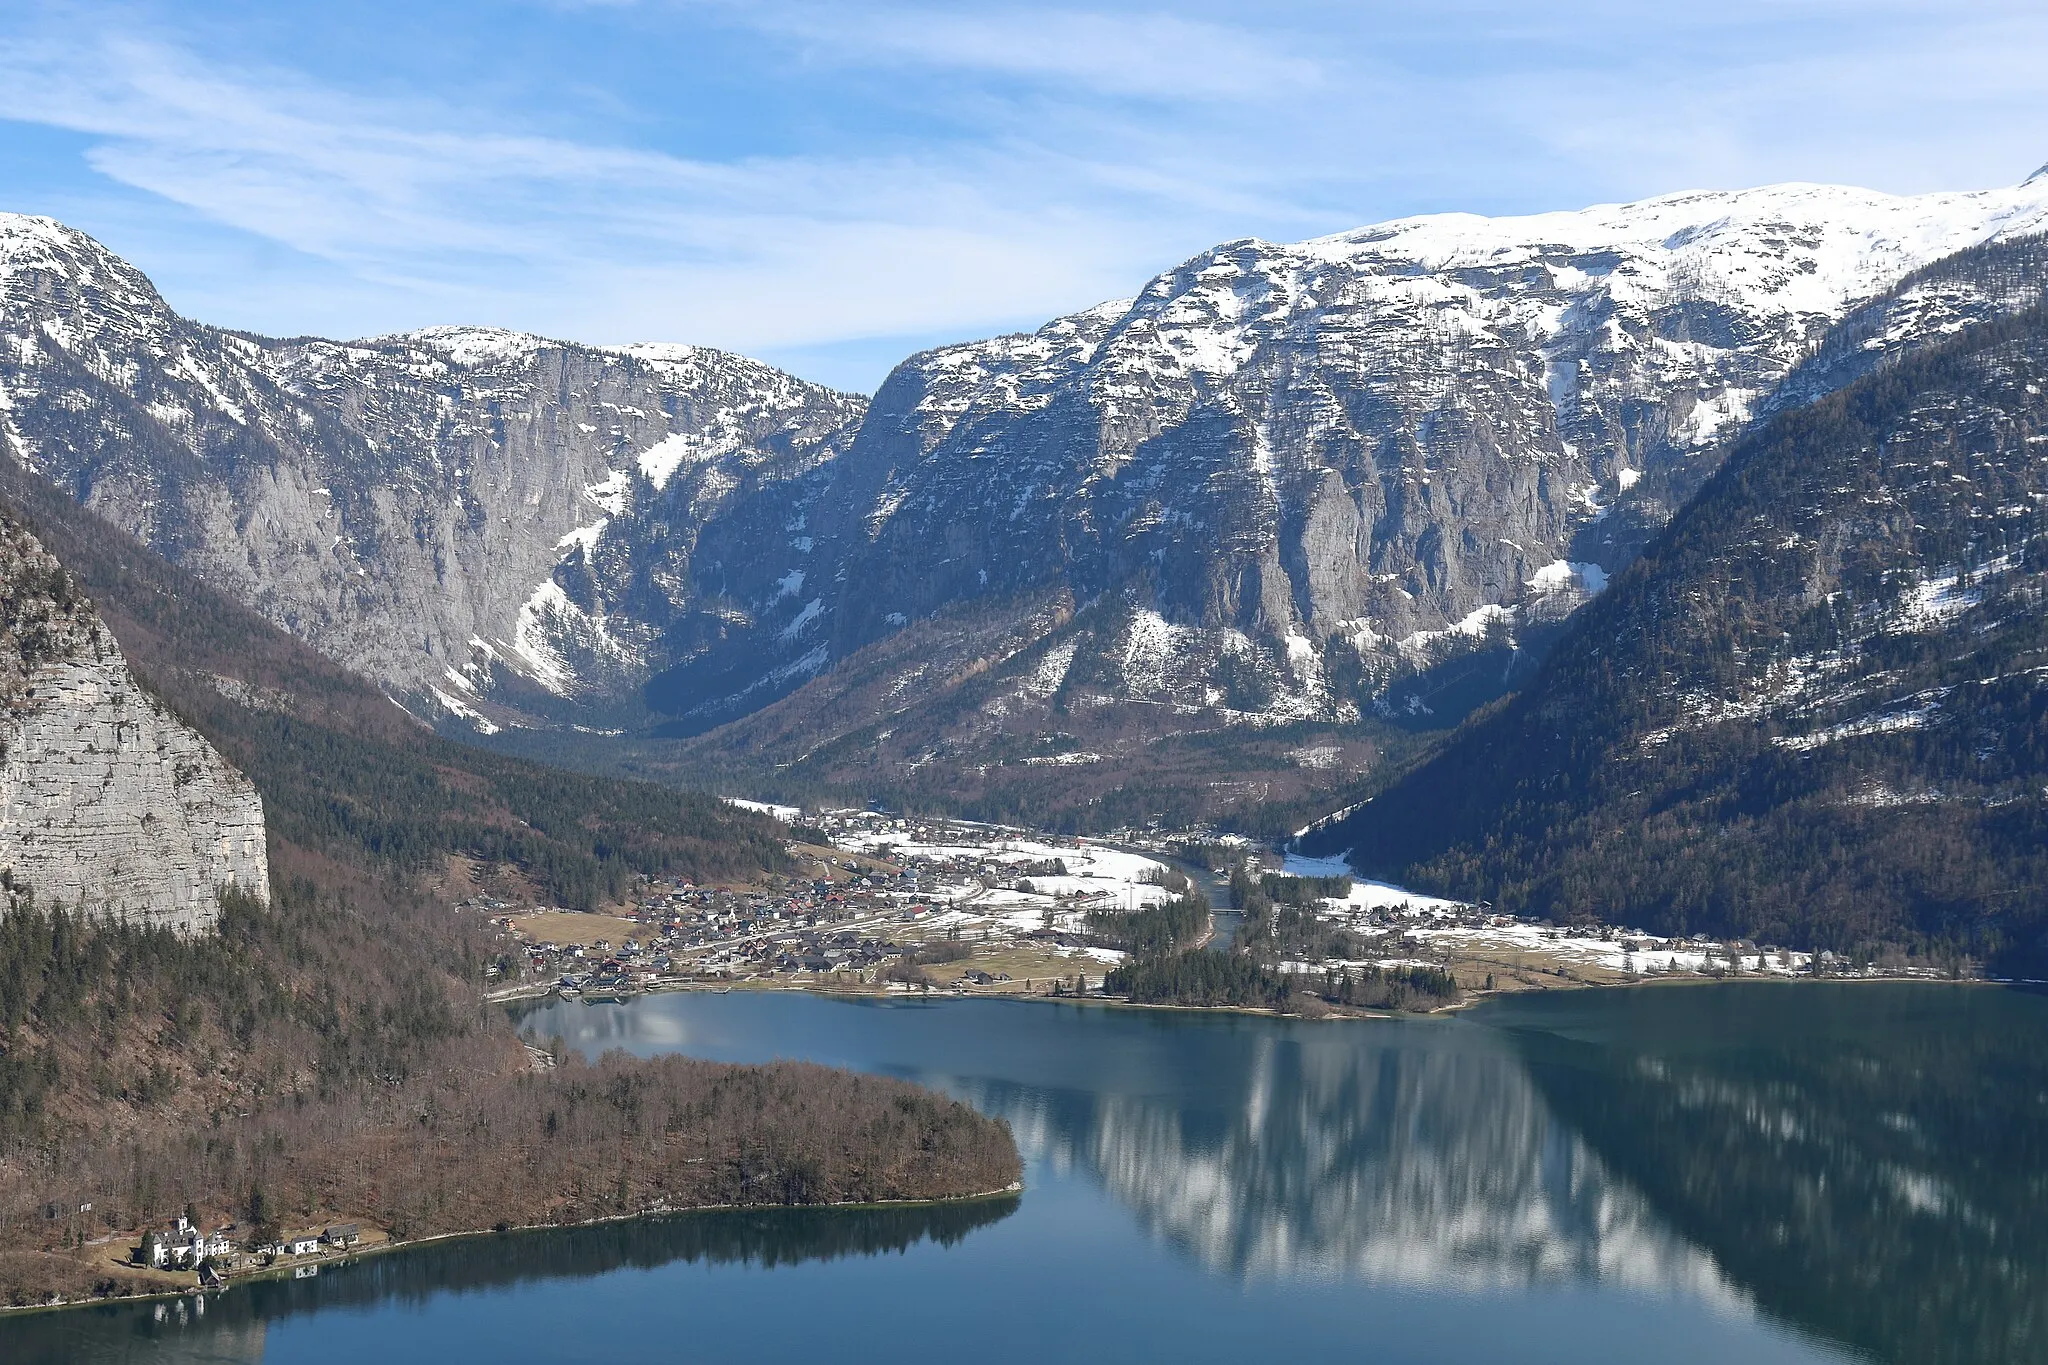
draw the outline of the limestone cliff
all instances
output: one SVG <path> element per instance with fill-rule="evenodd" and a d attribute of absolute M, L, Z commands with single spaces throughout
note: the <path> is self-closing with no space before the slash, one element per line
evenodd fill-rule
<path fill-rule="evenodd" d="M 0 517 L 0 865 L 17 895 L 25 887 L 44 906 L 60 903 L 195 933 L 217 924 L 222 886 L 234 885 L 259 898 L 268 896 L 267 852 L 262 804 L 252 785 L 195 732 L 138 687 L 111 633 L 56 560 L 27 531 Z"/>
<path fill-rule="evenodd" d="M 705 528 L 839 454 L 866 404 L 744 358 L 693 346 L 590 347 L 486 328 L 445 327 L 356 342 L 252 338 L 180 318 L 139 271 L 85 235 L 47 220 L 0 213 L 0 449 L 160 553 L 381 686 L 419 716 L 488 735 L 503 723 L 631 721 L 643 678 L 722 634 L 732 591 L 762 597 L 788 569 L 783 522 L 749 557 L 775 563 L 768 581 L 723 569 L 713 589 L 698 588 L 697 541 Z"/>

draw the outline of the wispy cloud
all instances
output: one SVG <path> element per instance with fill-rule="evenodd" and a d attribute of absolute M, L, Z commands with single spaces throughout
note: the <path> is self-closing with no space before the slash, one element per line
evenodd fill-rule
<path fill-rule="evenodd" d="M 1084 89 L 1096 94 L 1184 103 L 1207 101 L 1275 102 L 1321 84 L 1325 74 L 1320 62 L 1291 50 L 1276 32 L 1158 12 L 1122 13 L 1029 6 L 976 9 L 952 6 L 866 8 L 835 6 L 765 6 L 749 11 L 756 23 L 821 45 L 814 55 L 828 61 L 909 64 L 951 71 L 1000 74 Z"/>
<path fill-rule="evenodd" d="M 744 348 L 798 345 L 852 335 L 915 331 L 1033 313 L 1099 288 L 1105 224 L 1080 223 L 1050 198 L 1036 213 L 990 200 L 982 188 L 1007 178 L 1059 179 L 1062 170 L 1026 150 L 952 156 L 943 166 L 903 156 L 848 160 L 777 157 L 720 163 L 564 139 L 494 131 L 434 102 L 375 100 L 334 91 L 287 71 L 223 71 L 167 44 L 133 40 L 11 48 L 0 62 L 0 117 L 42 122 L 98 136 L 87 157 L 101 173 L 314 256 L 344 264 L 372 283 L 418 290 L 454 305 L 485 300 L 494 290 L 529 295 L 513 307 L 589 336 L 686 335 Z"/>

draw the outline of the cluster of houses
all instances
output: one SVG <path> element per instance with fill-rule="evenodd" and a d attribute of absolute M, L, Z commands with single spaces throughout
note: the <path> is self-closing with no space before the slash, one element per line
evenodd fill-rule
<path fill-rule="evenodd" d="M 1073 931 L 1090 908 L 1118 904 L 1116 894 L 1075 891 L 1059 852 L 1079 841 L 1033 836 L 1043 858 L 1019 858 L 1016 831 L 950 822 L 911 820 L 874 812 L 829 811 L 811 818 L 840 847 L 798 846 L 805 872 L 763 887 L 719 888 L 678 881 L 645 882 L 629 916 L 645 929 L 623 944 L 526 942 L 525 979 L 587 1000 L 608 999 L 681 981 L 731 981 L 844 975 L 867 982 L 880 981 L 885 964 L 911 944 L 930 939 L 934 920 L 956 934 L 966 915 L 996 912 L 975 931 L 1000 937 L 1055 938 L 1059 947 L 1081 944 L 1079 933 L 1050 934 L 1055 926 Z M 1018 907 L 1043 895 L 1031 879 L 1052 877 L 1066 883 L 1043 922 L 1031 915 L 1032 933 L 1017 918 Z M 1007 978 L 963 976 L 955 985 L 999 983 Z M 496 914 L 508 907 L 481 896 L 473 905 Z"/>
<path fill-rule="evenodd" d="M 234 1224 L 225 1225 L 209 1233 L 195 1227 L 188 1217 L 178 1217 L 170 1228 L 147 1231 L 134 1254 L 135 1263 L 158 1269 L 194 1270 L 211 1265 L 238 1268 L 243 1264 L 268 1265 L 283 1257 L 299 1257 L 333 1253 L 355 1247 L 360 1241 L 360 1225 L 353 1223 L 331 1225 L 318 1232 L 306 1231 L 250 1246 L 245 1251 L 236 1244 Z"/>
<path fill-rule="evenodd" d="M 234 1229 L 231 1224 L 209 1234 L 194 1226 L 187 1217 L 180 1216 L 169 1230 L 150 1230 L 144 1235 L 136 1260 L 153 1268 L 196 1269 L 202 1262 L 229 1257 L 236 1249 L 232 1236 Z"/>
<path fill-rule="evenodd" d="M 920 876 L 912 869 L 879 868 L 870 861 L 823 859 L 811 878 L 790 877 L 772 889 L 737 890 L 703 887 L 687 882 L 650 885 L 631 915 L 646 927 L 647 939 L 576 946 L 537 941 L 526 948 L 530 974 L 586 996 L 625 993 L 682 977 L 733 978 L 771 973 L 862 971 L 876 966 L 899 948 L 882 936 L 833 927 L 846 921 L 884 916 L 912 922 L 930 913 L 930 907 L 916 902 Z"/>

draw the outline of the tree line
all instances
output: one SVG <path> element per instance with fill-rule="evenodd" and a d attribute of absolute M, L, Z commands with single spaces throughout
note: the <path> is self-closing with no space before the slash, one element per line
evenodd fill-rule
<path fill-rule="evenodd" d="M 1252 955 L 1198 949 L 1133 959 L 1112 970 L 1105 978 L 1105 990 L 1139 1003 L 1262 1009 L 1314 1014 L 1324 1005 L 1422 1012 L 1455 1002 L 1460 994 L 1451 973 L 1434 966 L 1361 964 L 1322 972 L 1285 972 Z"/>
<path fill-rule="evenodd" d="M 1456 1001 L 1460 994 L 1453 975 L 1441 968 L 1417 965 L 1384 966 L 1357 960 L 1389 951 L 1391 944 L 1328 923 L 1316 913 L 1318 900 L 1349 894 L 1350 877 L 1310 877 L 1257 873 L 1240 852 L 1229 863 L 1231 904 L 1243 917 L 1232 949 L 1223 951 L 1188 946 L 1207 928 L 1209 907 L 1197 888 L 1176 900 L 1200 907 L 1202 929 L 1169 941 L 1159 934 L 1131 935 L 1110 943 L 1130 951 L 1132 956 L 1105 976 L 1104 990 L 1139 1003 L 1279 1010 L 1296 1013 L 1320 1013 L 1331 1007 L 1428 1011 Z M 1320 962 L 1328 959 L 1351 960 L 1330 970 L 1288 970 L 1282 964 Z"/>
<path fill-rule="evenodd" d="M 1142 955 L 1171 952 L 1201 939 L 1209 931 L 1211 906 L 1201 890 L 1188 884 L 1185 890 L 1162 901 L 1130 910 L 1101 910 L 1088 912 L 1084 920 L 1087 937 L 1094 944 Z"/>

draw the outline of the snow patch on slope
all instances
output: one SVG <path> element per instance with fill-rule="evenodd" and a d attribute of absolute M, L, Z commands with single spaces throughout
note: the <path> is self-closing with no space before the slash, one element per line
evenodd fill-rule
<path fill-rule="evenodd" d="M 473 708 L 438 688 L 429 684 L 429 690 L 444 709 L 466 721 L 481 734 L 488 736 L 500 732 L 502 727 L 491 721 Z"/>
<path fill-rule="evenodd" d="M 686 463 L 705 463 L 729 454 L 735 449 L 735 443 L 727 439 L 676 432 L 640 453 L 636 458 L 638 469 L 657 491 L 662 491 L 678 469 Z"/>

